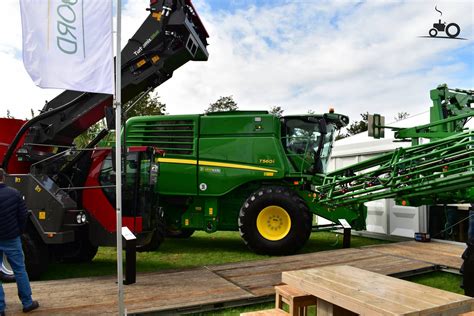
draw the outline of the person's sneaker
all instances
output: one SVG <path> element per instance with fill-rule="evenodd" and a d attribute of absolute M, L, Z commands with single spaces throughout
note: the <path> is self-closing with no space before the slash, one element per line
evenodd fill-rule
<path fill-rule="evenodd" d="M 39 305 L 38 301 L 33 301 L 31 305 L 26 307 L 23 307 L 23 312 L 26 313 L 30 312 L 38 308 L 39 306 Z"/>

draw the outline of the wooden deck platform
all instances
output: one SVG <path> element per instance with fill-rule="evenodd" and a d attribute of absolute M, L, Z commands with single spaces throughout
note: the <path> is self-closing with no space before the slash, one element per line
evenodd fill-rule
<path fill-rule="evenodd" d="M 436 242 L 420 243 L 412 241 L 359 248 L 344 249 L 260 260 L 180 270 L 138 274 L 136 284 L 125 286 L 125 304 L 129 313 L 153 313 L 190 309 L 202 306 L 218 306 L 227 302 L 247 300 L 251 301 L 274 294 L 273 286 L 281 282 L 281 272 L 286 271 L 344 264 L 387 275 L 402 275 L 409 272 L 430 269 L 440 266 L 459 269 L 461 262 L 460 256 L 465 248 L 457 245 Z M 38 315 L 116 315 L 117 297 L 116 277 L 112 276 L 81 278 L 52 281 L 31 282 L 34 296 L 40 303 L 41 308 L 31 314 Z M 21 315 L 21 307 L 17 297 L 15 284 L 4 284 L 8 304 L 7 315 Z"/>

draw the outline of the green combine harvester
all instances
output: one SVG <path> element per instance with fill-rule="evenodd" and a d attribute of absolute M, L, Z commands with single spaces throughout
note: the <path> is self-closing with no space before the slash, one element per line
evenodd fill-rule
<path fill-rule="evenodd" d="M 395 198 L 404 205 L 415 205 L 474 201 L 472 183 L 474 179 L 473 132 L 464 130 L 464 125 L 474 113 L 471 108 L 474 99 L 472 90 L 449 89 L 445 84 L 431 91 L 431 122 L 426 125 L 396 131 L 396 138 L 413 142 L 413 147 L 398 149 L 391 153 L 329 173 L 326 171 L 336 131 L 349 123 L 349 117 L 335 113 L 296 115 L 277 117 L 264 111 L 224 112 L 195 115 L 175 115 L 135 117 L 126 122 L 126 142 L 128 146 L 155 146 L 165 151 L 165 156 L 158 158 L 160 165 L 159 181 L 156 188 L 169 234 L 179 237 L 189 237 L 196 229 L 211 233 L 220 230 L 239 230 L 244 242 L 255 252 L 273 255 L 287 255 L 298 251 L 306 242 L 313 228 L 312 215 L 317 215 L 337 223 L 341 219 L 345 219 L 355 230 L 365 229 L 366 211 L 364 202 L 385 198 Z M 378 137 L 383 133 L 383 119 L 375 114 L 370 121 L 371 133 Z M 429 143 L 422 143 L 421 139 L 430 139 Z"/>

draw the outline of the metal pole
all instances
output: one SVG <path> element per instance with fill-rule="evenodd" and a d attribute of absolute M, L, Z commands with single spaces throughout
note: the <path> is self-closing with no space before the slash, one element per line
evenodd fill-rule
<path fill-rule="evenodd" d="M 125 315 L 124 314 L 123 274 L 122 255 L 122 237 L 121 233 L 122 223 L 122 214 L 121 210 L 122 206 L 122 159 L 121 151 L 122 147 L 121 140 L 121 0 L 116 0 L 117 7 L 116 42 L 115 87 L 115 149 L 116 172 L 116 226 L 117 260 L 117 272 L 118 294 L 118 308 L 119 316 Z"/>

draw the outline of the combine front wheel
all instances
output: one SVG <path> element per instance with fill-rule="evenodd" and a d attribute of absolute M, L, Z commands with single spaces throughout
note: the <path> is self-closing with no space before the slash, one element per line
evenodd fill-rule
<path fill-rule="evenodd" d="M 251 195 L 245 202 L 240 211 L 239 218 L 239 229 L 241 236 L 249 248 L 257 253 L 273 255 L 288 255 L 294 253 L 304 246 L 310 235 L 311 231 L 311 217 L 308 208 L 305 203 L 295 192 L 283 187 L 267 187 L 259 190 Z"/>

